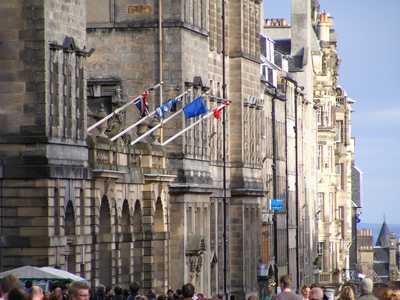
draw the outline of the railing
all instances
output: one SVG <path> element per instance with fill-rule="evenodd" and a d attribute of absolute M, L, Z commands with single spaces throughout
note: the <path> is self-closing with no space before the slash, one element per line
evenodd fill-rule
<path fill-rule="evenodd" d="M 332 274 L 329 272 L 322 272 L 320 275 L 320 282 L 323 283 L 331 283 L 332 281 Z"/>
<path fill-rule="evenodd" d="M 94 171 L 111 172 L 127 172 L 129 168 L 129 162 L 132 160 L 127 157 L 132 153 L 128 153 L 123 149 L 119 149 L 116 147 L 111 147 L 108 145 L 100 144 L 98 145 L 94 145 L 89 151 L 89 162 L 90 166 Z"/>

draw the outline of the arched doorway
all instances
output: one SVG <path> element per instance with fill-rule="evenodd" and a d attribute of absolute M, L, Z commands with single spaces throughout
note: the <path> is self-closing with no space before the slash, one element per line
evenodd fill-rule
<path fill-rule="evenodd" d="M 65 209 L 64 227 L 64 231 L 66 238 L 67 243 L 66 246 L 66 264 L 67 264 L 66 268 L 68 272 L 75 274 L 76 272 L 76 254 L 74 242 L 75 242 L 75 215 L 73 206 L 72 201 L 68 201 L 67 205 Z"/>
<path fill-rule="evenodd" d="M 131 282 L 131 243 L 132 239 L 131 228 L 130 214 L 129 205 L 126 199 L 123 204 L 121 220 L 121 233 L 122 237 L 120 246 L 121 264 L 121 285 L 126 288 Z"/>
<path fill-rule="evenodd" d="M 99 258 L 98 263 L 99 277 L 100 283 L 106 286 L 112 286 L 112 264 L 111 241 L 111 216 L 109 202 L 106 196 L 103 196 L 101 203 L 100 209 L 99 226 Z"/>
<path fill-rule="evenodd" d="M 155 234 L 155 238 L 153 241 L 153 247 L 154 269 L 154 286 L 157 293 L 161 293 L 164 292 L 165 284 L 165 270 L 166 272 L 165 263 L 165 253 L 166 255 L 165 246 L 165 238 L 164 219 L 164 215 L 163 206 L 160 198 L 158 198 L 156 203 L 154 217 L 153 229 Z"/>
<path fill-rule="evenodd" d="M 142 214 L 141 205 L 138 199 L 135 204 L 133 218 L 133 234 L 134 238 L 133 259 L 133 277 L 134 281 L 139 283 L 141 286 L 143 280 L 142 276 L 143 272 L 143 233 L 142 218 Z"/>

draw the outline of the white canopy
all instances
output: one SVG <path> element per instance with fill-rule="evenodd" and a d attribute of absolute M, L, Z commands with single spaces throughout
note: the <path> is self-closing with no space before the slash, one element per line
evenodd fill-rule
<path fill-rule="evenodd" d="M 79 281 L 87 281 L 83 278 L 68 272 L 64 270 L 56 269 L 52 267 L 42 267 L 42 268 L 30 266 L 24 266 L 17 268 L 13 269 L 0 273 L 0 279 L 8 275 L 13 275 L 20 279 L 31 280 L 58 280 Z"/>

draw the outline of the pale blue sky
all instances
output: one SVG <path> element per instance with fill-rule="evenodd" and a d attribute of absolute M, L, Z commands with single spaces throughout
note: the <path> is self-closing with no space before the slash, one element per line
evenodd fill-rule
<path fill-rule="evenodd" d="M 353 124 L 353 134 L 356 138 L 356 162 L 364 174 L 364 196 L 362 221 L 373 223 L 381 222 L 384 214 L 388 223 L 400 223 L 400 101 L 399 97 L 400 81 L 400 0 L 320 0 L 321 8 L 331 14 L 334 18 L 339 44 L 339 52 L 342 62 L 339 72 L 341 85 L 346 89 L 350 97 L 358 102 L 354 105 Z M 290 0 L 264 0 L 265 17 L 284 17 L 290 19 Z"/>

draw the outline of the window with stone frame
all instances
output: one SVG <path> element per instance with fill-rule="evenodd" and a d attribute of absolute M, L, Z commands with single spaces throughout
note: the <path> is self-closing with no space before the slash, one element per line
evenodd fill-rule
<path fill-rule="evenodd" d="M 209 23 L 209 47 L 210 51 L 212 51 L 216 48 L 217 42 L 217 22 L 218 17 L 217 12 L 217 0 L 210 0 L 209 3 L 209 19 L 208 17 Z"/>
<path fill-rule="evenodd" d="M 345 186 L 345 182 L 344 165 L 343 163 L 339 163 L 337 164 L 336 165 L 336 175 L 338 176 L 337 185 L 339 190 L 343 190 Z"/>
<path fill-rule="evenodd" d="M 344 126 L 343 125 L 343 121 L 341 120 L 337 120 L 336 123 L 336 137 L 335 141 L 340 143 L 343 142 L 343 135 L 344 137 L 343 130 Z"/>
<path fill-rule="evenodd" d="M 59 125 L 60 119 L 59 113 L 60 99 L 60 75 L 59 71 L 60 57 L 60 52 L 58 49 L 50 48 L 50 53 L 49 76 L 49 89 L 50 99 L 49 116 L 49 130 L 50 128 L 49 136 L 58 136 Z"/>
<path fill-rule="evenodd" d="M 329 192 L 329 196 L 328 201 L 329 201 L 328 206 L 329 210 L 328 213 L 328 222 L 332 223 L 334 219 L 335 209 L 334 194 L 331 192 Z"/>
<path fill-rule="evenodd" d="M 86 136 L 85 123 L 85 111 L 86 109 L 85 96 L 84 58 L 87 53 L 77 48 L 72 38 L 66 37 L 62 45 L 57 44 L 53 42 L 49 45 L 48 85 L 49 91 L 48 120 L 49 136 L 53 137 L 80 140 L 85 140 Z"/>
<path fill-rule="evenodd" d="M 84 60 L 82 56 L 76 55 L 75 57 L 76 61 L 75 66 L 75 91 L 76 99 L 75 116 L 76 122 L 75 131 L 76 129 L 75 135 L 76 140 L 82 140 L 86 139 L 85 120 L 85 110 L 86 106 L 85 97 L 85 92 L 86 86 L 85 88 L 84 65 Z"/>
<path fill-rule="evenodd" d="M 318 143 L 317 156 L 317 168 L 319 171 L 322 167 L 323 155 L 323 145 L 319 144 Z"/>
<path fill-rule="evenodd" d="M 67 138 L 71 138 L 71 122 L 72 124 L 71 116 L 72 84 L 71 60 L 72 54 L 68 51 L 64 51 L 63 54 L 63 95 L 62 99 L 63 99 L 62 105 L 63 133 L 63 137 Z"/>
<path fill-rule="evenodd" d="M 344 206 L 339 206 L 338 212 L 339 216 L 340 224 L 340 228 L 341 238 L 344 238 L 345 234 L 345 211 Z"/>
<path fill-rule="evenodd" d="M 322 126 L 323 122 L 322 120 L 323 118 L 323 113 L 322 108 L 323 107 L 319 106 L 316 112 L 317 126 Z"/>
<path fill-rule="evenodd" d="M 203 121 L 196 126 L 189 130 L 184 133 L 184 140 L 185 148 L 184 153 L 189 157 L 197 159 L 209 159 L 208 152 L 209 143 L 208 134 L 208 128 L 209 122 Z M 192 92 L 193 98 L 187 97 L 185 104 L 189 103 L 191 101 L 202 93 L 200 87 L 195 87 Z M 183 118 L 183 125 L 185 129 L 187 127 L 199 120 L 200 116 L 188 119 Z M 207 107 L 210 106 L 206 102 Z"/>
<path fill-rule="evenodd" d="M 60 234 L 60 197 L 59 190 L 58 188 L 54 188 L 54 228 L 54 235 L 56 235 L 56 236 Z"/>
<path fill-rule="evenodd" d="M 322 122 L 322 126 L 326 127 L 330 127 L 331 126 L 332 114 L 332 107 L 329 103 L 324 106 L 323 118 Z"/>
<path fill-rule="evenodd" d="M 325 168 L 326 168 L 330 170 L 332 166 L 333 154 L 333 150 L 332 146 L 328 146 L 328 151 L 325 164 Z"/>
<path fill-rule="evenodd" d="M 318 192 L 317 196 L 316 211 L 316 219 L 318 220 L 322 220 L 324 217 L 324 193 L 322 192 Z"/>
<path fill-rule="evenodd" d="M 121 87 L 121 83 L 119 79 L 111 78 L 89 78 L 87 86 L 87 118 L 88 126 L 92 125 L 97 121 L 101 119 L 125 103 L 122 94 Z M 108 136 L 110 136 L 118 133 L 124 127 L 126 115 L 126 111 L 122 111 L 106 122 L 104 132 Z M 99 126 L 97 130 L 101 130 Z"/>

